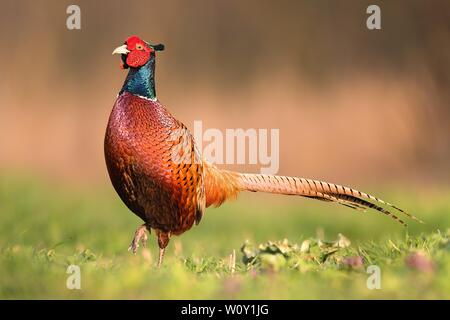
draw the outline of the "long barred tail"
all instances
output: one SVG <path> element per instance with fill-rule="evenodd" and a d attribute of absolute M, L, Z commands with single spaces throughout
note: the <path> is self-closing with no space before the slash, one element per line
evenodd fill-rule
<path fill-rule="evenodd" d="M 405 222 L 392 212 L 374 203 L 367 201 L 371 200 L 394 209 L 414 220 L 423 223 L 420 219 L 391 204 L 369 194 L 347 187 L 326 182 L 302 178 L 256 174 L 237 174 L 239 189 L 243 191 L 264 192 L 289 195 L 296 195 L 319 200 L 338 203 L 357 210 L 365 210 L 367 207 L 373 209 L 390 217 L 405 226 Z"/>

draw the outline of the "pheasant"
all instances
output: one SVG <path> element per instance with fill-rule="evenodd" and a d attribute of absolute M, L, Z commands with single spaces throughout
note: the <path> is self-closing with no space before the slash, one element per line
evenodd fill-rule
<path fill-rule="evenodd" d="M 223 170 L 204 160 L 196 146 L 192 135 L 184 124 L 176 119 L 157 98 L 155 87 L 155 66 L 156 52 L 164 50 L 164 44 L 152 45 L 135 36 L 131 36 L 112 53 L 121 55 L 121 68 L 130 69 L 111 112 L 105 135 L 104 150 L 107 169 L 112 183 L 117 193 L 128 208 L 145 222 L 136 231 L 129 249 L 135 254 L 140 243 L 145 244 L 151 229 L 155 232 L 159 247 L 158 266 L 161 266 L 166 248 L 172 235 L 180 235 L 199 223 L 207 207 L 220 205 L 226 200 L 236 198 L 240 191 L 263 192 L 288 195 L 296 195 L 308 198 L 337 203 L 358 210 L 373 209 L 394 219 L 402 225 L 407 224 L 392 212 L 397 211 L 417 221 L 421 221 L 403 210 L 374 196 L 348 187 L 326 182 L 302 178 L 260 174 L 246 174 Z"/>

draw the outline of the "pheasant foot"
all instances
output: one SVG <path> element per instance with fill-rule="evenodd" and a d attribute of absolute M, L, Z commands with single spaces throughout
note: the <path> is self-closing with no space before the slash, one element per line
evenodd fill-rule
<path fill-rule="evenodd" d="M 141 243 L 143 247 L 146 247 L 146 243 L 148 239 L 147 230 L 150 234 L 150 230 L 145 223 L 144 225 L 139 226 L 136 231 L 133 239 L 128 249 L 128 251 L 130 251 L 134 254 L 136 254 L 137 250 L 139 247 L 139 243 Z"/>

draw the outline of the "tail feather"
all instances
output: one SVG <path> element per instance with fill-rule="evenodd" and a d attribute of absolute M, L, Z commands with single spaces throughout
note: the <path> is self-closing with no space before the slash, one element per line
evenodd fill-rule
<path fill-rule="evenodd" d="M 421 223 L 424 223 L 414 216 L 395 206 L 383 200 L 369 194 L 347 187 L 331 183 L 303 178 L 280 176 L 257 174 L 238 174 L 237 178 L 240 190 L 259 192 L 264 192 L 289 195 L 296 195 L 330 202 L 335 202 L 357 210 L 364 210 L 367 208 L 373 209 L 390 217 L 400 223 L 406 226 L 405 222 L 392 212 L 378 205 L 364 199 L 371 200 L 394 209 L 412 219 Z"/>
<path fill-rule="evenodd" d="M 335 199 L 338 200 L 336 201 L 337 203 L 342 205 L 356 210 L 365 212 L 366 211 L 366 207 L 363 206 L 356 203 L 344 202 L 338 202 L 339 199 Z M 319 196 L 304 196 L 302 197 L 313 199 L 322 201 L 327 202 L 335 202 L 335 201 L 330 199 L 322 198 Z"/>

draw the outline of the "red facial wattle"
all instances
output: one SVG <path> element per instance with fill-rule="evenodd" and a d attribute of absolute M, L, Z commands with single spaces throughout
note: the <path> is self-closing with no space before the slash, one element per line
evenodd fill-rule
<path fill-rule="evenodd" d="M 145 65 L 148 61 L 150 57 L 150 51 L 140 51 L 132 50 L 127 56 L 126 60 L 126 64 L 131 67 L 139 67 Z"/>
<path fill-rule="evenodd" d="M 126 55 L 126 64 L 131 67 L 135 67 L 136 68 L 145 65 L 148 61 L 153 50 L 146 43 L 136 36 L 130 36 L 126 42 L 127 48 L 130 52 Z"/>
<path fill-rule="evenodd" d="M 161 44 L 151 45 L 136 36 L 132 36 L 127 39 L 123 45 L 118 47 L 114 49 L 113 54 L 121 54 L 122 62 L 120 65 L 122 69 L 126 69 L 130 67 L 135 68 L 139 68 L 147 64 L 150 60 L 155 51 L 163 51 L 165 47 Z"/>

